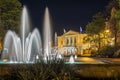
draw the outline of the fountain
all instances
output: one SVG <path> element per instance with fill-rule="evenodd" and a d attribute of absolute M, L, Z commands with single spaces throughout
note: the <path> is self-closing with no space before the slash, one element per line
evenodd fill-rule
<path fill-rule="evenodd" d="M 41 58 L 43 59 L 46 64 L 48 60 L 58 59 L 59 60 L 64 58 L 63 54 L 65 53 L 63 52 L 67 52 L 71 55 L 69 59 L 69 60 L 65 57 L 65 64 L 82 64 L 86 62 L 87 63 L 92 63 L 87 61 L 85 60 L 90 60 L 90 58 L 79 58 L 78 60 L 77 55 L 74 54 L 76 53 L 76 48 L 74 47 L 68 47 L 70 48 L 65 47 L 62 49 L 57 47 L 53 48 L 52 47 L 51 30 L 49 14 L 48 8 L 47 7 L 45 11 L 44 24 L 44 30 L 43 45 L 43 49 L 41 46 L 41 41 L 40 34 L 38 30 L 39 29 L 34 29 L 33 32 L 30 32 L 30 28 L 27 10 L 25 6 L 24 5 L 22 13 L 21 26 L 21 34 L 20 38 L 14 31 L 9 30 L 6 34 L 4 41 L 4 46 L 2 54 L 2 60 L 9 63 L 32 63 Z M 57 46 L 57 33 L 55 33 L 55 46 Z M 40 55 L 40 50 L 42 50 L 41 52 L 43 52 L 43 55 Z M 0 64 L 4 64 L 4 62 L 0 62 Z M 64 29 L 64 33 L 66 32 Z M 74 58 L 73 55 L 75 55 L 75 56 Z M 100 61 L 99 63 L 101 63 Z"/>
<path fill-rule="evenodd" d="M 57 46 L 57 32 L 55 32 L 55 34 L 54 45 Z"/>
<path fill-rule="evenodd" d="M 2 54 L 2 60 L 7 59 L 7 61 L 12 62 L 25 62 L 23 63 L 33 62 L 38 54 L 39 54 L 39 51 L 41 47 L 41 41 L 40 34 L 38 30 L 39 29 L 34 29 L 32 33 L 30 32 L 29 31 L 30 27 L 29 25 L 29 21 L 28 16 L 27 9 L 24 5 L 22 13 L 21 26 L 21 37 L 18 36 L 14 31 L 8 30 L 8 32 L 6 34 L 4 41 L 4 46 Z"/>
<path fill-rule="evenodd" d="M 48 8 L 46 8 L 45 11 L 44 24 L 44 29 L 43 27 L 44 31 L 44 45 L 43 43 L 44 47 L 44 51 L 45 49 L 44 53 L 47 57 L 48 56 L 51 54 L 51 45 L 52 43 L 51 34 L 50 21 Z"/>
<path fill-rule="evenodd" d="M 70 62 L 71 64 L 75 62 L 74 59 L 75 58 L 71 55 L 69 60 L 69 64 Z"/>
<path fill-rule="evenodd" d="M 77 59 L 77 55 L 75 55 L 75 59 Z"/>
<path fill-rule="evenodd" d="M 43 47 L 44 45 L 44 57 L 48 57 L 46 58 L 50 59 L 52 47 L 52 42 L 51 35 L 51 31 L 50 20 L 48 8 L 46 7 L 45 11 L 44 22 L 44 28 L 43 29 L 44 33 L 42 34 L 44 34 L 43 39 L 44 37 L 44 41 L 42 42 L 44 42 Z"/>

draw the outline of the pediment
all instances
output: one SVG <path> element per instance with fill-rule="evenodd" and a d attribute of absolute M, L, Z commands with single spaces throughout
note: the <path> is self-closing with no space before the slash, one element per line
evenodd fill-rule
<path fill-rule="evenodd" d="M 76 35 L 81 33 L 71 30 L 69 30 L 69 31 L 62 35 L 65 35 L 63 36 L 68 35 Z"/>

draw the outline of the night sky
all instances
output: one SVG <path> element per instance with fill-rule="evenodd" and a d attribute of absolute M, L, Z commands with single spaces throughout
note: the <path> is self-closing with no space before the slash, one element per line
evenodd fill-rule
<path fill-rule="evenodd" d="M 57 32 L 59 35 L 63 33 L 63 31 L 64 27 L 67 31 L 71 29 L 77 31 L 79 31 L 80 25 L 84 30 L 86 25 L 89 21 L 91 21 L 93 15 L 94 15 L 98 12 L 103 12 L 105 10 L 105 6 L 108 4 L 109 0 L 21 0 L 22 4 L 26 5 L 28 9 L 31 21 L 33 27 L 35 27 L 39 28 L 39 29 L 42 34 L 42 28 L 44 15 L 45 7 L 48 6 L 50 14 L 51 22 L 53 28 L 53 32 Z"/>

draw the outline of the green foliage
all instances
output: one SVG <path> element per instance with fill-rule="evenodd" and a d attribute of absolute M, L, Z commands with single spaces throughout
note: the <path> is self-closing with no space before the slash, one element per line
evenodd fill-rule
<path fill-rule="evenodd" d="M 114 47 L 110 46 L 106 46 L 102 47 L 102 49 L 100 51 L 99 55 L 101 55 L 101 57 L 112 57 L 114 53 Z"/>
<path fill-rule="evenodd" d="M 95 16 L 93 16 L 93 20 L 90 23 L 87 24 L 87 26 L 86 26 L 86 32 L 88 35 L 85 39 L 88 42 L 89 41 L 91 43 L 91 42 L 97 43 L 97 45 L 96 46 L 98 46 L 98 53 L 101 45 L 100 43 L 101 42 L 101 39 L 102 39 L 100 34 L 105 29 L 105 20 L 103 14 L 99 12 L 99 13 L 98 13 Z M 89 40 L 90 40 L 90 41 Z"/>
<path fill-rule="evenodd" d="M 116 19 L 116 26 L 119 32 L 120 28 L 120 9 L 116 11 L 114 15 L 113 14 L 115 21 Z"/>
<path fill-rule="evenodd" d="M 0 31 L 0 36 L 3 37 L 8 29 L 14 30 L 14 31 L 18 32 L 19 25 L 20 19 L 21 5 L 21 3 L 17 0 L 0 0 L 0 29 L 1 33 Z"/>
<path fill-rule="evenodd" d="M 106 10 L 110 13 L 106 16 L 109 18 L 108 23 L 109 21 L 109 26 L 107 27 L 109 27 L 111 31 L 113 36 L 114 36 L 115 40 L 114 39 L 114 44 L 117 45 L 118 35 L 119 37 L 120 25 L 120 0 L 111 0 L 108 5 Z M 109 16 L 111 17 L 108 17 Z"/>
<path fill-rule="evenodd" d="M 95 22 L 91 22 L 89 23 L 88 24 L 86 30 L 87 33 L 93 35 L 97 33 L 98 33 L 96 29 L 97 28 L 94 23 Z"/>
<path fill-rule="evenodd" d="M 93 40 L 91 35 L 88 35 L 83 38 L 83 42 L 86 43 L 87 42 L 92 43 Z"/>
<path fill-rule="evenodd" d="M 113 57 L 116 51 L 118 51 L 120 48 L 120 46 L 118 45 L 116 46 L 106 46 L 102 47 L 102 49 L 100 51 L 100 55 L 103 57 Z"/>
<path fill-rule="evenodd" d="M 106 11 L 105 12 L 107 17 L 110 16 L 111 16 L 111 10 L 114 6 L 117 10 L 119 8 L 119 4 L 118 1 L 120 0 L 110 0 L 107 6 L 106 7 Z"/>
<path fill-rule="evenodd" d="M 92 35 L 97 34 L 98 34 L 102 31 L 104 30 L 105 26 L 105 20 L 102 14 L 103 13 L 98 12 L 100 13 L 97 13 L 94 17 L 93 15 L 93 20 L 89 23 L 87 24 L 86 31 L 88 34 L 94 34 Z"/>
<path fill-rule="evenodd" d="M 46 63 L 42 60 L 41 60 L 34 64 L 20 64 L 19 66 L 19 63 L 16 67 L 12 68 L 11 78 L 14 79 L 16 78 L 17 80 L 21 79 L 19 80 L 70 80 L 74 78 L 72 77 L 74 73 L 74 70 L 73 72 L 69 65 L 64 64 L 64 60 L 55 60 L 57 59 L 53 60 L 51 63 L 51 61 L 47 61 L 47 63 Z"/>
<path fill-rule="evenodd" d="M 120 18 L 119 14 L 120 14 L 119 10 L 117 10 L 114 6 L 111 11 L 111 17 L 109 21 L 110 25 L 110 29 L 115 39 L 114 40 L 114 44 L 117 45 L 118 35 L 118 34 L 120 30 L 120 25 L 119 21 L 120 23 Z"/>

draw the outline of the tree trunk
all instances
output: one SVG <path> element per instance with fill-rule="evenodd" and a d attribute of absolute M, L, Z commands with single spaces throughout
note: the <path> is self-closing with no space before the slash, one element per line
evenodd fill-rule
<path fill-rule="evenodd" d="M 114 51 L 115 54 L 117 43 L 117 29 L 115 29 L 114 36 L 115 40 L 114 38 L 114 48 L 115 46 Z"/>
<path fill-rule="evenodd" d="M 101 43 L 100 40 L 101 42 L 100 38 L 100 34 L 98 34 L 98 55 L 100 52 Z"/>

